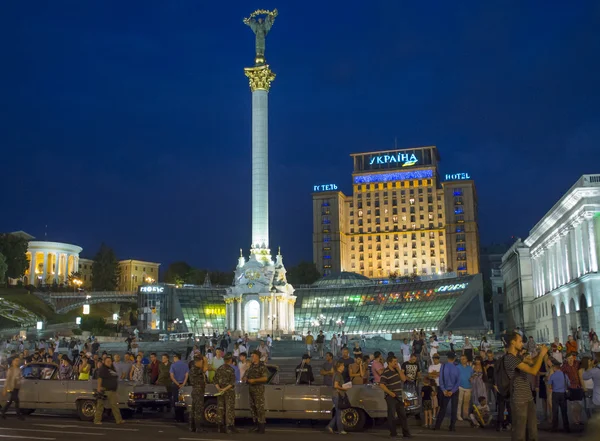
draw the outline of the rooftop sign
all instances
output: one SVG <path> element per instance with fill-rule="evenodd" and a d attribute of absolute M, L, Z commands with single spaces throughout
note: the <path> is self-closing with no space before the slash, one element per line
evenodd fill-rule
<path fill-rule="evenodd" d="M 470 173 L 466 173 L 462 172 L 464 173 L 447 174 L 445 175 L 445 179 L 446 181 L 457 180 L 470 180 L 471 178 L 469 174 Z"/>
<path fill-rule="evenodd" d="M 147 293 L 163 293 L 164 291 L 164 287 L 162 286 L 144 286 L 140 287 L 140 292 Z"/>
<path fill-rule="evenodd" d="M 325 184 L 323 185 L 314 185 L 313 187 L 313 191 L 316 192 L 334 191 L 338 190 L 338 188 L 336 184 Z"/>

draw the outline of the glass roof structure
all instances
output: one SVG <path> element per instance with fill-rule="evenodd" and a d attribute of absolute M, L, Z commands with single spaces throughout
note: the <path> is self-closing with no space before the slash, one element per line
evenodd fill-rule
<path fill-rule="evenodd" d="M 420 329 L 441 331 L 448 330 L 487 330 L 483 301 L 483 285 L 481 275 L 433 280 L 383 284 L 354 273 L 340 273 L 322 278 L 311 286 L 298 288 L 294 293 L 297 297 L 294 310 L 296 333 L 305 334 L 309 330 L 331 332 L 382 334 L 404 333 L 416 328 Z M 156 326 L 151 329 L 169 330 L 181 332 L 208 333 L 224 331 L 226 325 L 225 288 L 183 287 L 164 285 L 164 293 L 148 295 L 140 292 L 139 305 L 148 315 L 148 324 L 154 319 Z M 174 319 L 182 317 L 184 321 L 174 324 Z"/>

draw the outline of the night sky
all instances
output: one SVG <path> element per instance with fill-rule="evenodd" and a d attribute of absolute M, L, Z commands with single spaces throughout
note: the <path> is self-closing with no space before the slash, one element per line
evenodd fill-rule
<path fill-rule="evenodd" d="M 43 240 L 47 226 L 47 239 L 77 244 L 85 248 L 81 256 L 92 257 L 103 240 L 121 257 L 170 263 L 182 259 L 197 267 L 225 270 L 233 268 L 241 247 L 247 255 L 250 244 L 251 95 L 243 69 L 254 62 L 254 34 L 241 20 L 256 8 L 279 8 L 280 14 L 267 38 L 266 57 L 277 76 L 270 93 L 270 159 L 271 249 L 281 245 L 287 266 L 312 258 L 312 218 L 311 193 L 313 185 L 335 183 L 347 193 L 351 192 L 351 153 L 394 148 L 395 137 L 399 148 L 437 144 L 443 173 L 469 172 L 477 182 L 481 243 L 504 242 L 512 235 L 526 237 L 529 230 L 582 174 L 600 172 L 600 3 L 596 1 L 554 2 L 493 1 L 437 2 L 378 1 L 314 2 L 89 1 L 3 2 L 0 23 L 2 58 L 0 97 L 0 231 L 24 230 Z"/>

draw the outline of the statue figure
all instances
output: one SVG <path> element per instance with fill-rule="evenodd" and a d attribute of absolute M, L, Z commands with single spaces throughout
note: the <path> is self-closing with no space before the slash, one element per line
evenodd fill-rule
<path fill-rule="evenodd" d="M 243 22 L 250 27 L 256 36 L 255 47 L 256 45 L 256 57 L 255 61 L 257 65 L 265 63 L 265 44 L 266 36 L 270 30 L 278 14 L 277 8 L 272 11 L 262 10 L 258 10 L 252 13 L 249 18 L 244 18 Z M 261 17 L 257 18 L 258 15 L 265 15 L 265 19 Z"/>

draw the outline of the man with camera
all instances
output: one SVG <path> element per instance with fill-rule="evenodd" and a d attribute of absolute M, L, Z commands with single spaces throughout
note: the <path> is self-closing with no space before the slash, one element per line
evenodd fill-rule
<path fill-rule="evenodd" d="M 113 365 L 111 357 L 106 357 L 103 364 L 98 368 L 98 382 L 97 391 L 95 395 L 97 399 L 96 403 L 96 407 L 94 420 L 94 424 L 98 425 L 102 424 L 102 419 L 104 408 L 104 399 L 108 400 L 113 415 L 117 424 L 124 424 L 118 405 L 117 389 L 118 387 L 118 374 Z"/>

